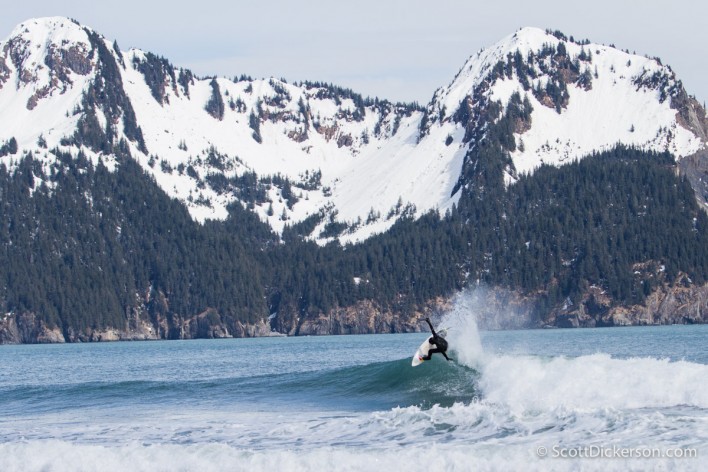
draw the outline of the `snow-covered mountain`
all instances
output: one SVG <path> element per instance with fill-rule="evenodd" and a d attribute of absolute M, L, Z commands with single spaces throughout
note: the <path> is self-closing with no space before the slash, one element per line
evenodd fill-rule
<path fill-rule="evenodd" d="M 306 232 L 316 241 L 358 241 L 389 228 L 401 215 L 420 215 L 432 209 L 444 212 L 459 200 L 471 154 L 492 126 L 506 116 L 509 127 L 504 146 L 511 158 L 506 168 L 506 182 L 511 185 L 521 173 L 531 172 L 543 163 L 558 165 L 622 143 L 650 150 L 669 151 L 679 160 L 705 152 L 708 129 L 705 110 L 686 93 L 673 71 L 658 60 L 532 28 L 525 28 L 471 57 L 448 86 L 438 89 L 427 107 L 364 98 L 351 91 L 320 83 L 290 84 L 278 79 L 200 78 L 158 56 L 136 49 L 124 51 L 92 30 L 64 17 L 33 19 L 20 24 L 0 46 L 0 160 L 12 169 L 27 151 L 48 168 L 57 160 L 52 149 L 84 155 L 111 168 L 127 150 L 169 195 L 184 202 L 195 220 L 227 218 L 229 204 L 237 201 L 254 211 L 278 233 L 286 224 L 309 223 Z"/>

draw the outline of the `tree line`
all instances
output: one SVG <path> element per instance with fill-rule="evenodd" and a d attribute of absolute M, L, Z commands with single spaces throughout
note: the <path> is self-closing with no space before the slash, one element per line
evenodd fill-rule
<path fill-rule="evenodd" d="M 620 147 L 559 167 L 544 166 L 507 187 L 503 184 L 504 150 L 498 143 L 487 142 L 466 159 L 478 171 L 465 174 L 459 204 L 443 216 L 433 211 L 416 219 L 407 214 L 388 231 L 355 245 L 330 244 L 322 247 L 303 238 L 297 227 L 287 228 L 282 238 L 237 202 L 230 207 L 227 221 L 193 222 L 184 205 L 168 197 L 127 153 L 116 147 L 117 169 L 111 173 L 100 160 L 95 166 L 81 153 L 76 158 L 54 149 L 57 160 L 48 170 L 30 154 L 23 157 L 14 173 L 0 164 L 0 308 L 6 312 L 32 311 L 49 324 L 66 330 L 127 326 L 130 311 L 142 307 L 152 314 L 161 295 L 168 301 L 170 313 L 190 316 L 212 307 L 225 317 L 250 323 L 276 313 L 274 328 L 290 327 L 304 319 L 367 299 L 405 315 L 435 297 L 450 295 L 471 282 L 479 281 L 539 295 L 539 308 L 547 310 L 568 299 L 576 300 L 590 284 L 604 288 L 619 303 L 640 303 L 662 280 L 655 273 L 660 270 L 670 281 L 683 271 L 696 283 L 703 283 L 708 269 L 707 215 L 697 207 L 690 183 L 675 174 L 672 155 Z"/>

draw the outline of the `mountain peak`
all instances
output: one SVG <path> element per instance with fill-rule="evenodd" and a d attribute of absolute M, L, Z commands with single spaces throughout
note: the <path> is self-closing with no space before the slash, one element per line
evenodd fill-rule
<path fill-rule="evenodd" d="M 438 101 L 438 107 L 451 111 L 457 108 L 466 95 L 483 81 L 493 69 L 499 61 L 505 60 L 508 55 L 519 52 L 525 57 L 531 52 L 539 50 L 545 45 L 549 44 L 555 47 L 559 41 L 555 36 L 537 27 L 525 27 L 502 39 L 491 46 L 480 50 L 477 54 L 470 56 L 449 85 L 438 90 L 432 101 Z"/>
<path fill-rule="evenodd" d="M 690 155 L 706 147 L 700 137 L 706 135 L 692 115 L 700 116 L 699 106 L 691 101 L 673 71 L 657 59 L 641 56 L 586 40 L 578 41 L 560 32 L 527 27 L 521 29 L 471 57 L 448 86 L 438 90 L 428 108 L 428 122 L 421 136 L 429 132 L 436 123 L 451 121 L 465 127 L 465 141 L 472 145 L 484 137 L 488 125 L 511 113 L 519 116 L 514 120 L 513 133 L 514 141 L 507 146 L 514 164 L 508 177 L 513 181 L 519 173 L 531 172 L 542 164 L 562 164 L 614 146 L 619 143 L 653 151 L 668 151 L 678 158 Z"/>
<path fill-rule="evenodd" d="M 20 38 L 35 44 L 45 44 L 49 43 L 56 44 L 81 43 L 88 43 L 85 27 L 80 24 L 77 21 L 64 17 L 59 16 L 28 19 L 15 27 L 7 39 L 7 41 L 11 41 L 16 38 Z"/>
<path fill-rule="evenodd" d="M 45 96 L 53 89 L 61 88 L 65 91 L 67 87 L 61 84 L 71 84 L 70 74 L 87 75 L 92 67 L 90 52 L 92 48 L 89 36 L 90 30 L 85 28 L 75 21 L 64 17 L 45 17 L 28 20 L 18 25 L 4 42 L 4 46 L 0 58 L 0 69 L 4 69 L 5 75 L 9 75 L 12 66 L 17 73 L 17 88 L 22 84 L 32 84 L 36 90 L 42 89 Z M 0 87 L 2 82 L 0 77 Z"/>
<path fill-rule="evenodd" d="M 0 122 L 5 134 L 16 138 L 22 149 L 31 150 L 41 135 L 50 145 L 57 145 L 62 137 L 72 133 L 78 118 L 74 112 L 80 104 L 83 92 L 94 76 L 97 60 L 90 36 L 98 34 L 66 17 L 46 17 L 28 20 L 16 26 L 8 37 L 0 45 L 0 96 L 3 112 Z"/>
<path fill-rule="evenodd" d="M 535 27 L 522 27 L 514 33 L 508 36 L 497 43 L 498 45 L 508 44 L 523 51 L 526 50 L 535 50 L 548 43 L 553 44 L 557 44 L 561 39 L 547 30 Z"/>

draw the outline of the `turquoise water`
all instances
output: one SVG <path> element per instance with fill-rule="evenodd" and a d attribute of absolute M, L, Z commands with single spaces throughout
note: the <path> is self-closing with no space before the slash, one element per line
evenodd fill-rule
<path fill-rule="evenodd" d="M 453 363 L 438 357 L 412 369 L 409 358 L 427 334 L 414 334 L 49 345 L 0 346 L 0 470 L 363 470 L 370 470 L 372 463 L 393 470 L 607 470 L 701 470 L 708 457 L 708 326 L 685 326 L 489 332 L 478 333 L 473 322 L 458 317 L 448 322 Z M 622 448 L 635 452 L 633 457 L 577 457 L 583 447 L 588 454 Z M 696 457 L 667 458 L 677 450 L 688 451 Z M 636 457 L 652 449 L 663 457 Z M 551 457 L 569 451 L 573 458 Z"/>
<path fill-rule="evenodd" d="M 674 361 L 685 360 L 708 365 L 708 325 L 673 325 L 663 326 L 571 329 L 563 330 L 552 329 L 517 331 L 498 331 L 481 333 L 486 351 L 498 354 L 530 354 L 544 356 L 570 356 L 575 357 L 600 353 L 605 353 L 620 358 L 645 357 L 666 358 Z"/>

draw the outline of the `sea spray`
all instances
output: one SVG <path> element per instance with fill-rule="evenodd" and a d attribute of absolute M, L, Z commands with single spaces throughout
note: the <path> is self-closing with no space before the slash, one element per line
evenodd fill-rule
<path fill-rule="evenodd" d="M 481 341 L 477 325 L 477 317 L 484 303 L 486 289 L 482 287 L 464 290 L 457 295 L 453 301 L 453 306 L 451 310 L 443 315 L 440 326 L 448 328 L 448 340 L 455 358 L 460 364 L 476 369 L 480 369 L 484 362 L 485 353 Z"/>
<path fill-rule="evenodd" d="M 439 326 L 449 328 L 448 339 L 452 353 L 457 362 L 478 372 L 473 389 L 480 394 L 483 401 L 505 406 L 515 412 L 564 409 L 583 411 L 610 408 L 622 409 L 633 408 L 687 406 L 708 408 L 708 391 L 702 386 L 708 375 L 708 366 L 704 364 L 647 357 L 616 358 L 606 353 L 574 356 L 549 356 L 524 354 L 525 350 L 539 352 L 521 343 L 515 347 L 513 355 L 509 353 L 485 351 L 476 322 L 480 313 L 490 317 L 490 307 L 485 306 L 488 291 L 482 286 L 462 291 L 454 300 L 452 309 L 442 316 Z M 492 313 L 492 316 L 505 317 L 505 313 Z"/>

